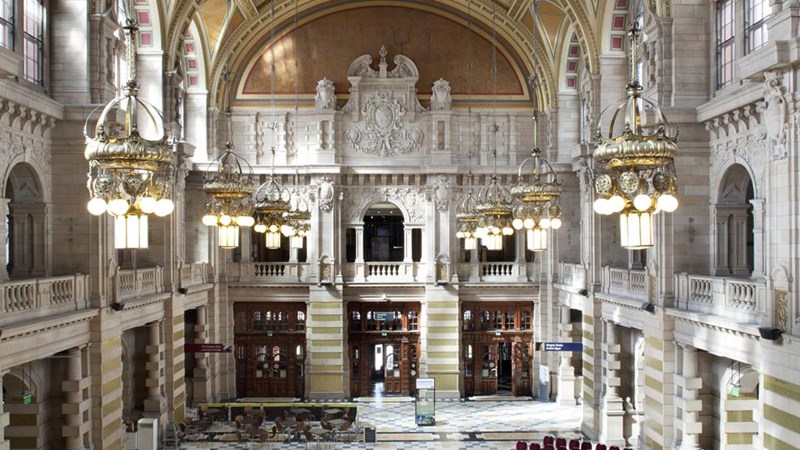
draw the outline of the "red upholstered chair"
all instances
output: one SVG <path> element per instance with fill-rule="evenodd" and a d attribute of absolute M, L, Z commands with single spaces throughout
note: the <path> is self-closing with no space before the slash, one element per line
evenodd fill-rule
<path fill-rule="evenodd" d="M 613 445 L 609 447 L 609 450 L 620 450 L 619 446 Z"/>
<path fill-rule="evenodd" d="M 530 445 L 529 450 L 541 450 L 541 446 L 539 443 L 533 442 Z"/>
<path fill-rule="evenodd" d="M 545 445 L 543 448 L 543 450 L 555 450 L 555 448 L 551 445 Z"/>
<path fill-rule="evenodd" d="M 554 444 L 554 437 L 548 435 L 543 438 L 543 444 L 546 446 L 553 446 Z"/>
<path fill-rule="evenodd" d="M 607 448 L 605 444 L 598 443 L 595 448 L 595 450 L 606 450 Z"/>
<path fill-rule="evenodd" d="M 563 437 L 558 437 L 555 442 L 555 446 L 558 447 L 565 447 L 567 446 L 567 442 L 565 438 Z"/>
<path fill-rule="evenodd" d="M 516 444 L 516 450 L 527 450 L 528 446 L 526 442 L 522 441 L 518 441 Z"/>
<path fill-rule="evenodd" d="M 568 446 L 569 450 L 579 450 L 580 446 L 580 442 L 576 439 L 571 439 L 569 442 Z"/>
<path fill-rule="evenodd" d="M 580 450 L 590 450 L 592 449 L 592 445 L 591 442 L 585 441 L 581 443 L 581 445 Z"/>

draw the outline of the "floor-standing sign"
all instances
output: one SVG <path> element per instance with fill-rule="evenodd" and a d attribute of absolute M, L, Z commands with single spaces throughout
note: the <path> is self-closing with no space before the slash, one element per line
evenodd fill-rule
<path fill-rule="evenodd" d="M 415 419 L 417 425 L 435 425 L 435 378 L 416 378 L 416 388 L 417 392 L 415 402 Z"/>

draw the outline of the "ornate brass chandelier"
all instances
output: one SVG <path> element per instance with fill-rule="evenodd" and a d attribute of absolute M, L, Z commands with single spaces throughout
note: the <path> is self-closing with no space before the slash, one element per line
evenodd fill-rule
<path fill-rule="evenodd" d="M 489 250 L 503 250 L 503 237 L 515 233 L 512 226 L 513 216 L 513 198 L 510 191 L 498 181 L 496 166 L 497 151 L 493 149 L 494 171 L 489 183 L 478 193 L 476 204 L 476 210 L 480 215 L 477 226 L 476 235 L 480 238 L 482 243 Z M 495 125 L 495 134 L 497 129 Z"/>
<path fill-rule="evenodd" d="M 456 212 L 457 228 L 456 237 L 459 239 L 464 239 L 464 250 L 473 250 L 477 249 L 477 231 L 480 214 L 476 208 L 476 201 L 473 195 L 471 186 L 465 197 L 459 205 Z"/>
<path fill-rule="evenodd" d="M 495 123 L 491 128 L 493 135 L 492 141 L 493 173 L 488 184 L 477 194 L 476 209 L 480 214 L 476 233 L 485 247 L 489 250 L 503 250 L 503 237 L 514 233 L 512 225 L 513 215 L 513 198 L 508 188 L 499 183 L 497 173 L 497 135 L 500 127 Z M 497 78 L 496 49 L 497 45 L 496 30 L 496 14 L 495 7 L 493 3 L 492 14 L 493 19 L 492 42 L 492 77 L 493 93 L 495 100 L 497 95 Z"/>
<path fill-rule="evenodd" d="M 530 157 L 526 158 L 519 166 L 517 184 L 511 188 L 511 193 L 518 203 L 514 210 L 514 219 L 512 223 L 515 230 L 526 229 L 526 248 L 531 251 L 543 251 L 547 249 L 548 241 L 548 230 L 553 229 L 558 230 L 561 226 L 561 209 L 558 201 L 561 193 L 561 187 L 556 174 L 549 162 L 542 156 L 538 143 L 537 119 L 538 113 L 534 112 L 533 120 L 534 140 L 534 146 Z M 526 181 L 523 175 L 523 171 L 528 163 L 532 165 L 530 180 Z"/>
<path fill-rule="evenodd" d="M 673 212 L 679 207 L 675 196 L 677 185 L 674 162 L 677 152 L 677 130 L 668 130 L 668 122 L 657 105 L 641 97 L 642 91 L 638 71 L 638 50 L 640 30 L 638 23 L 634 20 L 628 32 L 629 48 L 630 80 L 626 87 L 628 99 L 616 108 L 609 125 L 607 137 L 598 130 L 598 143 L 593 155 L 596 171 L 594 179 L 594 187 L 599 197 L 594 201 L 593 208 L 596 213 L 606 215 L 620 213 L 621 246 L 630 249 L 643 249 L 653 246 L 652 216 L 660 211 Z M 643 127 L 642 122 L 645 104 L 654 111 L 655 122 Z M 624 129 L 617 137 L 613 134 L 619 117 L 624 117 Z"/>
<path fill-rule="evenodd" d="M 255 225 L 255 220 L 252 216 L 253 208 L 251 197 L 255 190 L 252 168 L 246 160 L 234 153 L 235 148 L 232 141 L 228 140 L 225 145 L 224 152 L 211 163 L 206 173 L 203 188 L 208 197 L 206 205 L 206 214 L 201 221 L 208 226 L 214 226 L 218 228 L 218 245 L 223 248 L 235 248 L 239 246 L 240 227 L 249 227 Z M 230 130 L 230 109 L 228 109 L 228 139 L 231 139 Z"/>
<path fill-rule="evenodd" d="M 85 157 L 89 163 L 87 187 L 92 197 L 86 206 L 90 213 L 98 217 L 107 212 L 115 218 L 115 249 L 142 249 L 148 247 L 148 216 L 152 214 L 163 217 L 172 213 L 174 205 L 170 198 L 173 172 L 173 157 L 172 142 L 167 136 L 161 113 L 152 105 L 137 97 L 139 87 L 136 77 L 137 35 L 138 27 L 134 19 L 128 18 L 124 28 L 129 68 L 128 79 L 122 93 L 104 107 L 96 123 L 94 135 L 90 136 L 88 130 L 88 118 L 84 128 L 86 142 Z M 149 140 L 139 133 L 143 129 L 162 133 L 160 138 Z M 146 127 L 139 127 L 139 115 L 150 120 Z"/>
<path fill-rule="evenodd" d="M 277 249 L 281 247 L 281 235 L 287 225 L 286 218 L 287 213 L 291 210 L 291 196 L 289 192 L 282 184 L 277 181 L 274 170 L 275 148 L 271 148 L 272 156 L 272 170 L 269 179 L 258 188 L 255 194 L 255 203 L 256 223 L 253 230 L 259 233 L 265 233 L 265 243 L 267 248 L 272 249 Z"/>
<path fill-rule="evenodd" d="M 296 191 L 291 197 L 290 202 L 290 210 L 284 214 L 284 224 L 281 229 L 282 234 L 290 239 L 290 248 L 295 249 L 303 248 L 304 244 L 304 238 L 307 234 L 310 228 L 310 220 L 311 216 L 308 204 L 304 198 Z"/>

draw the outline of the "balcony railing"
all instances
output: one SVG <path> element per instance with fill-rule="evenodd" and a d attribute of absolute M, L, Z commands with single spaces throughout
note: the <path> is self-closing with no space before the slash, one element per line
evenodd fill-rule
<path fill-rule="evenodd" d="M 523 282 L 534 282 L 539 280 L 540 276 L 540 267 L 538 263 L 528 262 L 519 263 L 515 262 L 482 262 L 478 263 L 458 263 L 458 276 L 460 282 L 516 283 Z"/>
<path fill-rule="evenodd" d="M 88 275 L 77 274 L 75 275 L 37 279 L 15 280 L 0 283 L 0 298 L 3 313 L 0 319 L 0 326 L 10 323 L 88 308 Z"/>
<path fill-rule="evenodd" d="M 310 282 L 309 275 L 311 265 L 309 263 L 285 262 L 244 262 L 233 265 L 228 265 L 229 270 L 228 279 L 230 281 L 262 283 Z"/>
<path fill-rule="evenodd" d="M 424 282 L 427 276 L 426 271 L 426 264 L 421 262 L 358 262 L 346 264 L 344 268 L 344 275 L 345 281 L 352 282 Z"/>
<path fill-rule="evenodd" d="M 195 262 L 197 263 L 185 264 L 180 269 L 180 287 L 184 288 L 194 286 L 205 284 L 207 281 L 208 272 L 210 264 L 204 262 Z"/>
<path fill-rule="evenodd" d="M 586 288 L 587 278 L 586 268 L 583 265 L 574 263 L 567 263 L 563 262 L 559 264 L 559 272 L 558 283 L 563 286 L 578 289 Z"/>
<path fill-rule="evenodd" d="M 717 277 L 698 275 L 691 275 L 683 273 L 674 275 L 674 288 L 676 297 L 675 308 L 681 310 L 707 314 L 711 314 L 742 323 L 760 323 L 766 312 L 766 282 L 734 278 Z"/>
<path fill-rule="evenodd" d="M 163 292 L 163 267 L 157 266 L 153 268 L 139 269 L 131 269 L 119 270 L 117 274 L 114 292 L 114 299 L 118 302 L 143 297 L 149 295 L 154 295 Z"/>
<path fill-rule="evenodd" d="M 640 300 L 647 300 L 647 275 L 645 270 L 638 270 L 607 267 L 603 267 L 602 274 L 602 292 L 608 294 Z"/>

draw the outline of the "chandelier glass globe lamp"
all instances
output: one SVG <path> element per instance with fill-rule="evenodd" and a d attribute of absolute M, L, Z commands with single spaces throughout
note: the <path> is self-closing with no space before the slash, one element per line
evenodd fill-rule
<path fill-rule="evenodd" d="M 104 106 L 97 120 L 92 136 L 89 132 L 89 118 L 84 127 L 86 145 L 84 154 L 89 166 L 87 186 L 91 197 L 86 207 L 92 215 L 99 216 L 107 213 L 115 218 L 115 249 L 143 249 L 148 247 L 148 217 L 153 214 L 163 217 L 173 213 L 174 205 L 170 198 L 173 172 L 173 145 L 166 132 L 160 112 L 152 105 L 138 97 L 139 86 L 136 77 L 136 36 L 138 29 L 135 21 L 129 19 L 124 29 L 129 63 L 128 80 L 123 89 L 123 93 Z M 143 136 L 140 130 L 152 130 L 150 138 Z M 145 119 L 140 125 L 139 118 Z"/>
<path fill-rule="evenodd" d="M 253 208 L 251 197 L 255 190 L 254 179 L 251 166 L 241 157 L 234 153 L 234 148 L 231 142 L 227 142 L 223 153 L 210 164 L 205 176 L 203 190 L 207 195 L 206 214 L 202 219 L 204 225 L 218 227 L 218 245 L 223 248 L 235 248 L 239 246 L 240 227 L 249 227 L 254 225 Z"/>
<path fill-rule="evenodd" d="M 291 196 L 289 192 L 282 184 L 278 182 L 274 172 L 274 162 L 275 148 L 272 149 L 273 159 L 273 169 L 269 178 L 256 190 L 255 197 L 255 210 L 256 216 L 255 220 L 254 231 L 265 234 L 265 244 L 268 249 L 277 249 L 281 247 L 281 235 L 287 224 L 286 219 L 286 215 L 291 209 Z"/>
<path fill-rule="evenodd" d="M 595 169 L 594 186 L 597 196 L 592 207 L 596 213 L 604 215 L 619 214 L 620 220 L 621 246 L 630 249 L 645 249 L 653 246 L 653 215 L 663 212 L 672 213 L 678 208 L 678 201 L 675 196 L 678 186 L 674 160 L 677 154 L 677 130 L 671 127 L 657 105 L 641 96 L 642 89 L 636 64 L 640 30 L 638 23 L 634 22 L 629 29 L 630 80 L 626 87 L 627 99 L 616 108 L 608 108 L 615 111 L 610 120 L 607 133 L 598 132 L 598 144 L 593 153 Z M 651 123 L 644 124 L 646 118 L 651 118 Z M 622 128 L 622 132 L 615 134 L 615 130 Z"/>

